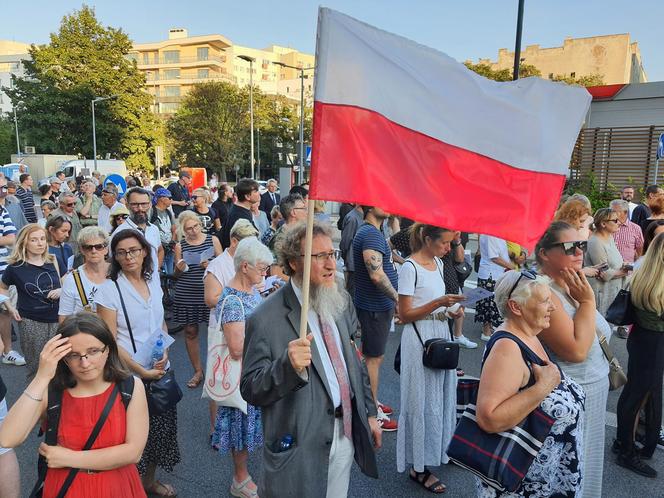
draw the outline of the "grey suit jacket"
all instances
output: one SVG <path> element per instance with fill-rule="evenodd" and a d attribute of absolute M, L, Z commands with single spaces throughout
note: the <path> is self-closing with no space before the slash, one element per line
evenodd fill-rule
<path fill-rule="evenodd" d="M 326 495 L 329 453 L 334 429 L 334 409 L 318 350 L 312 346 L 312 364 L 307 370 L 306 380 L 299 376 L 292 367 L 287 352 L 288 343 L 298 338 L 301 306 L 289 282 L 260 305 L 247 319 L 241 383 L 241 394 L 248 403 L 262 408 L 264 439 L 262 480 L 259 484 L 259 495 L 263 498 L 309 497 L 320 498 Z M 357 328 L 357 320 L 353 306 L 349 299 L 346 311 L 336 324 L 339 331 L 353 395 L 353 413 L 352 426 L 355 460 L 366 475 L 378 478 L 375 456 L 367 417 L 377 415 L 371 392 L 366 368 L 359 360 L 351 341 L 351 335 Z M 277 454 L 273 450 L 275 444 L 287 433 L 295 439 L 292 449 Z"/>

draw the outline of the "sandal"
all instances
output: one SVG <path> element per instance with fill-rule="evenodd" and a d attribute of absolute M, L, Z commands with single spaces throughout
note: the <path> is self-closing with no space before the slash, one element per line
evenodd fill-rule
<path fill-rule="evenodd" d="M 155 480 L 153 484 L 149 488 L 145 488 L 146 493 L 149 495 L 153 495 L 161 497 L 172 498 L 177 496 L 175 489 L 169 484 L 164 484 L 157 480 Z"/>
<path fill-rule="evenodd" d="M 428 479 L 433 475 L 427 468 L 424 472 L 416 472 L 412 467 L 409 476 L 410 478 L 429 491 L 435 494 L 441 494 L 446 491 L 446 487 L 439 479 L 433 476 L 436 480 L 427 486 L 426 483 Z"/>
<path fill-rule="evenodd" d="M 239 483 L 233 478 L 232 484 L 230 488 L 230 494 L 236 497 L 243 498 L 258 498 L 257 488 L 252 490 L 247 487 L 250 483 L 253 483 L 251 476 L 248 476 L 245 480 Z"/>
<path fill-rule="evenodd" d="M 463 377 L 465 374 L 464 370 L 460 368 L 457 368 L 456 371 L 457 376 L 459 377 Z"/>
<path fill-rule="evenodd" d="M 196 373 L 186 384 L 188 388 L 193 389 L 199 386 L 203 380 L 204 377 L 202 373 Z"/>

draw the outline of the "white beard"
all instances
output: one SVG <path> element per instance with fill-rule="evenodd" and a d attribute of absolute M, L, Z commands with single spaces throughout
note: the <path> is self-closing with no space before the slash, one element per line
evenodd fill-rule
<path fill-rule="evenodd" d="M 345 289 L 336 284 L 330 287 L 319 285 L 311 285 L 310 290 L 310 306 L 323 320 L 330 321 L 335 321 L 342 316 L 347 306 L 349 297 Z"/>

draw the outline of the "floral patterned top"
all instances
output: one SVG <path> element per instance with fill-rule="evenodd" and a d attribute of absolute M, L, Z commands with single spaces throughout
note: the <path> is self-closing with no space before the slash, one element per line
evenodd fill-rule
<path fill-rule="evenodd" d="M 250 294 L 230 287 L 224 287 L 221 295 L 215 309 L 215 316 L 218 324 L 220 319 L 222 324 L 233 322 L 244 322 L 251 313 L 260 303 L 260 296 L 255 293 Z M 223 314 L 221 313 L 223 303 Z"/>

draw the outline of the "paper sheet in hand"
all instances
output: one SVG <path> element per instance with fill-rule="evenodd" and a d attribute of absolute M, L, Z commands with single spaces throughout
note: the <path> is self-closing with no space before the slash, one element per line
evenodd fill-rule
<path fill-rule="evenodd" d="M 478 301 L 491 297 L 495 294 L 494 293 L 478 286 L 477 288 L 471 289 L 463 293 L 465 300 L 460 302 L 461 306 L 472 308 L 475 306 Z"/>
<path fill-rule="evenodd" d="M 140 364 L 145 368 L 152 369 L 151 360 L 152 352 L 160 334 L 162 335 L 163 344 L 164 349 L 166 349 L 175 342 L 171 336 L 166 334 L 163 330 L 157 328 L 145 343 L 139 347 L 136 353 L 132 357 L 133 360 Z"/>
<path fill-rule="evenodd" d="M 197 253 L 189 251 L 185 252 L 184 253 L 182 258 L 188 266 L 197 265 L 214 257 L 214 248 L 210 248 L 200 253 Z"/>

